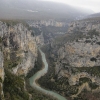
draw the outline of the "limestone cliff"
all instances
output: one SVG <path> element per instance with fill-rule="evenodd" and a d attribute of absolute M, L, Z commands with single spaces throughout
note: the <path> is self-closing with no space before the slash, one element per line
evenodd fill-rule
<path fill-rule="evenodd" d="M 90 30 L 95 30 L 99 32 L 100 32 L 100 19 L 97 19 L 93 18 L 95 19 L 86 19 L 78 21 L 73 22 L 69 24 L 69 25 L 68 33 L 72 33 L 75 32 L 73 33 L 78 32 L 86 33 Z"/>
<path fill-rule="evenodd" d="M 46 52 L 49 60 L 50 62 L 50 70 L 55 73 L 46 75 L 44 79 L 51 79 L 45 83 L 46 85 L 49 81 L 49 84 L 53 84 L 53 88 L 61 93 L 63 95 L 75 98 L 75 97 L 79 98 L 79 99 L 76 100 L 80 100 L 81 93 L 86 93 L 82 90 L 86 89 L 86 91 L 96 91 L 94 92 L 100 91 L 100 69 L 100 21 L 98 20 L 84 20 L 80 21 L 72 22 L 69 26 L 69 30 L 68 28 L 67 34 L 64 35 L 55 39 L 51 44 L 43 48 Z M 85 86 L 85 83 L 87 82 L 89 87 Z M 52 89 L 50 86 L 49 89 Z M 42 82 L 40 83 L 44 86 L 42 83 Z M 62 87 L 61 85 L 60 83 L 62 83 Z M 57 88 L 56 86 L 55 84 L 57 84 Z M 83 86 L 82 84 L 84 84 L 84 88 Z M 94 100 L 97 100 L 97 96 L 96 99 Z M 50 80 L 54 79 L 53 80 L 53 81 Z M 63 80 L 66 79 L 66 81 Z M 90 94 L 93 95 L 95 94 Z M 86 99 L 81 99 L 84 100 Z M 95 85 L 95 89 L 94 87 Z M 98 90 L 97 88 L 98 86 Z M 72 87 L 72 91 L 71 89 Z M 67 90 L 67 94 L 66 92 Z"/>
<path fill-rule="evenodd" d="M 37 46 L 43 46 L 44 44 L 44 40 L 43 33 L 39 34 L 41 35 L 35 36 L 35 39 Z"/>
<path fill-rule="evenodd" d="M 37 58 L 37 50 L 36 37 L 32 36 L 32 31 L 27 29 L 27 27 L 20 23 L 9 23 L 1 22 L 0 20 L 0 94 L 1 94 L 0 98 L 2 97 L 3 99 L 3 80 L 4 82 L 4 93 L 6 93 L 6 91 L 10 91 L 5 87 L 6 84 L 9 85 L 11 84 L 7 84 L 8 79 L 6 78 L 11 78 L 9 75 L 14 75 L 11 77 L 14 77 L 10 80 L 15 79 L 18 75 L 18 78 L 16 79 L 16 83 L 18 81 L 17 79 L 22 80 L 21 82 L 22 82 L 23 85 L 21 87 L 19 86 L 18 88 L 22 88 L 23 86 L 23 89 L 25 84 L 23 79 L 19 76 L 23 75 L 27 75 L 28 71 L 35 67 L 34 66 L 34 65 Z M 17 84 L 15 85 L 22 84 L 21 83 L 19 83 Z M 8 95 L 6 94 L 4 94 L 4 95 Z M 3 77 L 5 76 L 5 78 Z M 5 72 L 5 75 L 4 74 Z"/>
<path fill-rule="evenodd" d="M 59 40 L 61 40 L 59 43 L 58 40 L 55 40 L 51 45 L 51 48 L 53 48 L 53 51 L 50 51 L 55 55 L 56 55 L 54 59 L 55 59 L 55 63 L 56 62 L 63 64 L 63 63 L 67 65 L 65 66 L 78 67 L 89 67 L 100 66 L 100 30 L 99 25 L 100 27 L 100 23 L 98 20 L 97 24 L 95 21 L 90 22 L 92 21 L 78 21 L 76 22 L 71 23 L 71 24 L 67 33 L 69 33 L 64 36 L 64 38 L 59 37 L 61 38 Z M 83 28 L 84 26 L 84 29 L 81 30 L 81 28 Z"/>
<path fill-rule="evenodd" d="M 1 42 L 0 45 L 0 50 L 1 48 L 0 53 L 0 98 L 3 98 L 3 85 L 4 77 L 4 73 L 3 62 L 4 60 L 2 51 Z"/>
<path fill-rule="evenodd" d="M 37 56 L 37 48 L 35 40 L 35 37 L 32 37 L 31 32 L 32 31 L 27 31 L 29 30 L 25 27 L 20 23 L 21 24 L 19 24 L 12 26 L 8 26 L 5 24 L 1 25 L 1 27 L 3 27 L 1 31 L 1 32 L 3 35 L 2 39 L 3 38 L 4 51 L 5 57 L 6 55 L 6 60 L 13 60 L 13 62 L 16 61 L 16 64 L 16 65 L 18 65 L 13 68 L 12 69 L 15 74 L 27 74 L 28 70 L 33 67 L 34 67 L 34 63 Z M 19 61 L 18 63 L 17 61 L 18 59 Z"/>

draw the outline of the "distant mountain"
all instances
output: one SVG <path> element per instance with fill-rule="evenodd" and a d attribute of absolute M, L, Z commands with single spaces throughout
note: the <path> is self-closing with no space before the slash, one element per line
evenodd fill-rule
<path fill-rule="evenodd" d="M 86 17 L 87 18 L 92 18 L 99 19 L 100 15 L 100 13 L 94 13 L 96 14 L 92 14 Z"/>
<path fill-rule="evenodd" d="M 85 13 L 83 9 L 81 9 L 81 10 L 70 6 L 65 4 L 52 2 L 49 2 L 37 0 L 32 1 L 34 0 L 0 0 L 0 18 L 7 19 L 49 19 L 51 18 L 56 19 L 54 18 L 59 19 L 66 19 L 68 20 L 83 17 L 81 16 L 85 16 L 89 14 L 94 13 L 92 12 L 87 10 Z"/>

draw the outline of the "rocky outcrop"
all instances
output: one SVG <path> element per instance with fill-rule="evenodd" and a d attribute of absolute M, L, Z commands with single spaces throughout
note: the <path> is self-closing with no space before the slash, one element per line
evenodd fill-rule
<path fill-rule="evenodd" d="M 64 47 L 59 49 L 58 54 L 59 59 L 63 62 L 65 61 L 62 61 L 66 59 L 67 62 L 65 63 L 68 64 L 73 67 L 90 67 L 99 66 L 100 64 L 100 47 L 98 43 L 99 43 L 99 39 L 100 39 L 98 36 L 97 38 L 93 40 L 96 42 L 92 43 L 92 41 L 89 43 L 87 43 L 85 42 L 89 40 L 81 40 L 81 42 L 77 42 L 73 41 L 75 42 L 65 44 Z"/>
<path fill-rule="evenodd" d="M 5 24 L 4 24 L 0 27 L 3 27 L 0 33 L 4 34 L 2 35 L 4 48 L 4 53 L 7 58 L 6 57 L 6 61 L 9 60 L 16 59 L 14 60 L 18 60 L 20 61 L 16 64 L 17 66 L 13 68 L 12 69 L 15 74 L 27 74 L 27 73 L 29 69 L 34 67 L 34 63 L 36 59 L 37 55 L 37 48 L 35 40 L 35 37 L 32 37 L 31 32 L 32 31 L 27 31 L 29 30 L 25 27 L 20 23 L 21 24 L 17 24 L 13 26 L 8 26 Z"/>
<path fill-rule="evenodd" d="M 95 77 L 95 81 L 98 85 L 99 81 L 97 76 L 99 75 L 95 73 L 95 72 L 89 72 L 92 74 L 96 74 L 93 76 L 92 76 L 86 71 L 88 70 L 84 70 L 82 74 L 81 72 L 76 70 L 78 68 L 90 68 L 90 69 L 98 66 L 99 68 L 100 64 L 100 27 L 100 21 L 94 21 L 96 20 L 88 21 L 83 20 L 81 21 L 72 22 L 69 27 L 67 34 L 62 38 L 61 37 L 57 39 L 53 42 L 51 43 L 50 48 L 53 50 L 50 50 L 50 58 L 53 59 L 54 64 L 55 68 L 55 74 L 58 75 L 58 78 L 63 77 L 67 77 L 69 79 L 69 83 L 70 85 L 74 85 L 78 83 L 81 76 L 90 78 L 91 80 Z"/>
<path fill-rule="evenodd" d="M 68 24 L 66 22 L 56 21 L 52 19 L 50 20 L 45 20 L 33 21 L 28 21 L 27 23 L 32 27 L 39 27 L 45 25 L 43 26 L 48 26 L 61 27 L 66 26 Z"/>
<path fill-rule="evenodd" d="M 35 36 L 35 39 L 37 46 L 43 46 L 44 44 L 44 40 L 43 33 L 39 34 L 41 35 Z"/>
<path fill-rule="evenodd" d="M 4 94 L 3 93 L 3 87 L 4 75 L 4 70 L 3 65 L 4 57 L 3 59 L 3 54 L 0 50 L 0 98 L 3 98 Z"/>
<path fill-rule="evenodd" d="M 86 33 L 90 30 L 95 30 L 99 32 L 100 32 L 100 20 L 94 20 L 96 19 L 87 20 L 89 19 L 85 20 L 82 20 L 73 22 L 69 24 L 69 26 L 68 33 L 72 33 L 75 32 L 73 33 L 78 32 L 80 32 L 83 33 L 81 32 Z"/>
<path fill-rule="evenodd" d="M 78 100 L 83 99 L 85 98 L 81 95 L 88 93 L 88 90 L 92 97 L 94 95 L 93 92 L 94 90 L 97 94 L 99 90 L 100 92 L 100 73 L 99 75 L 100 71 L 100 21 L 90 20 L 84 20 L 80 21 L 72 22 L 69 27 L 67 34 L 61 36 L 57 38 L 48 45 L 43 48 L 44 51 L 46 52 L 49 64 L 49 70 L 48 74 L 43 77 L 44 79 L 43 81 L 41 78 L 40 84 L 44 87 L 52 90 L 62 94 L 63 95 L 67 98 L 68 97 L 73 97 L 73 99 L 72 100 L 76 99 Z M 85 99 L 90 99 L 91 97 L 87 98 Z M 97 99 L 97 96 L 94 97 Z M 52 88 L 51 86 L 52 83 Z M 84 90 L 85 88 L 85 92 Z"/>
<path fill-rule="evenodd" d="M 0 50 L 0 77 L 3 81 L 4 79 L 4 73 L 3 62 L 4 58 L 3 60 L 3 54 Z"/>
<path fill-rule="evenodd" d="M 17 76 L 22 80 L 20 77 L 20 75 L 27 75 L 28 72 L 33 68 L 34 68 L 35 62 L 37 59 L 37 48 L 36 37 L 34 36 L 32 36 L 32 31 L 30 30 L 22 24 L 20 23 L 10 23 L 0 22 L 0 95 L 1 93 L 0 98 L 3 98 L 3 86 L 4 77 L 4 73 L 9 76 L 5 76 L 8 77 L 9 77 L 10 73 L 15 75 L 12 79 L 16 78 Z M 4 70 L 4 68 L 6 70 L 6 74 Z M 25 84 L 23 79 L 22 83 L 24 83 Z M 7 80 L 4 81 L 6 82 Z M 4 85 L 5 84 L 7 83 L 4 83 Z M 23 87 L 22 85 L 21 87 Z"/>

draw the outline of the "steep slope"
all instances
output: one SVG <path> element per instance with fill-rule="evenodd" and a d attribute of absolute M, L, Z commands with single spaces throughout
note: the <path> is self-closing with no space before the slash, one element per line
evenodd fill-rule
<path fill-rule="evenodd" d="M 44 94 L 32 88 L 29 83 L 29 78 L 39 70 L 41 69 L 42 65 L 41 55 L 40 54 L 38 50 L 37 46 L 43 45 L 43 38 L 40 37 L 43 37 L 41 33 L 40 34 L 35 36 L 33 32 L 37 33 L 37 32 L 30 30 L 27 24 L 23 22 L 21 24 L 20 21 L 12 21 L 5 20 L 7 21 L 0 21 L 0 100 L 32 100 L 36 99 L 51 100 L 56 100 L 51 97 Z"/>
<path fill-rule="evenodd" d="M 3 88 L 1 89 L 0 89 L 2 93 L 1 95 L 3 99 L 3 90 L 4 92 L 4 97 L 5 99 L 9 98 L 9 100 L 21 99 L 22 98 L 22 100 L 24 99 L 28 100 L 29 97 L 27 91 L 25 91 L 25 88 L 24 77 L 20 77 L 20 75 L 26 75 L 29 71 L 30 69 L 34 68 L 34 65 L 37 58 L 37 48 L 35 40 L 35 37 L 32 37 L 31 32 L 24 26 L 21 23 L 17 24 L 18 23 L 14 24 L 16 25 L 7 23 L 1 22 L 0 23 L 0 42 L 3 44 L 0 44 L 1 51 L 0 52 L 0 82 L 4 84 L 1 84 L 0 88 Z M 20 95 L 23 93 L 22 97 Z M 22 89 L 20 90 L 18 90 L 19 89 L 17 88 Z M 20 92 L 18 93 L 16 92 L 18 91 Z M 3 77 L 5 76 L 5 78 Z M 16 87 L 15 85 L 16 83 Z M 12 88 L 12 92 L 11 90 Z M 17 89 L 17 91 L 15 90 Z M 5 72 L 5 75 L 4 74 Z"/>
<path fill-rule="evenodd" d="M 2 50 L 2 41 L 0 37 L 0 98 L 4 97 L 3 96 L 3 86 L 2 82 L 4 81 L 4 73 L 3 62 L 4 60 Z"/>
<path fill-rule="evenodd" d="M 75 100 L 86 100 L 86 99 L 90 100 L 95 99 L 93 100 L 97 100 L 99 99 L 100 83 L 99 85 L 100 79 L 100 36 L 100 20 L 98 20 L 94 18 L 94 20 L 89 19 L 78 21 L 73 22 L 69 25 L 69 29 L 67 33 L 63 36 L 55 39 L 51 44 L 43 48 L 47 55 L 47 57 L 50 63 L 49 62 L 50 65 L 48 74 L 40 79 L 39 82 L 42 86 L 51 90 L 53 90 L 67 97 L 72 97 L 69 99 L 73 98 Z M 86 89 L 85 90 L 85 91 L 82 90 Z M 83 96 L 86 95 L 86 97 Z M 52 87 L 51 85 L 52 83 Z M 97 97 L 96 95 L 97 93 Z"/>

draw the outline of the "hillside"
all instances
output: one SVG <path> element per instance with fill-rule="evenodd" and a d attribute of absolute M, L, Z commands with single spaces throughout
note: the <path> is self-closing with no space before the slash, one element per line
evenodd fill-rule
<path fill-rule="evenodd" d="M 67 32 L 67 34 L 65 34 L 55 39 L 51 44 L 46 46 L 43 48 L 44 52 L 46 52 L 49 63 L 49 70 L 48 74 L 41 78 L 39 82 L 41 85 L 42 86 L 53 91 L 55 91 L 63 95 L 69 100 L 99 100 L 100 82 L 100 39 L 100 20 L 97 20 L 95 17 L 94 20 L 89 19 L 77 21 L 70 23 L 69 28 Z M 52 87 L 51 85 L 52 83 Z M 84 96 L 85 94 L 85 98 Z"/>
<path fill-rule="evenodd" d="M 100 17 L 100 13 L 94 13 L 96 14 L 92 14 L 86 17 L 90 18 L 97 18 L 95 17 L 99 18 Z"/>
<path fill-rule="evenodd" d="M 19 22 L 14 21 L 10 21 L 4 20 L 6 21 L 0 21 L 0 100 L 33 100 L 39 98 L 37 99 L 48 100 L 56 100 L 51 97 L 49 97 L 42 93 L 32 88 L 29 83 L 29 78 L 39 70 L 40 70 L 42 66 L 41 56 L 39 52 L 38 51 L 37 44 L 41 44 L 42 46 L 43 39 L 40 39 L 42 35 L 34 36 L 33 37 L 32 30 L 29 30 L 29 26 L 24 23 L 23 24 Z"/>

